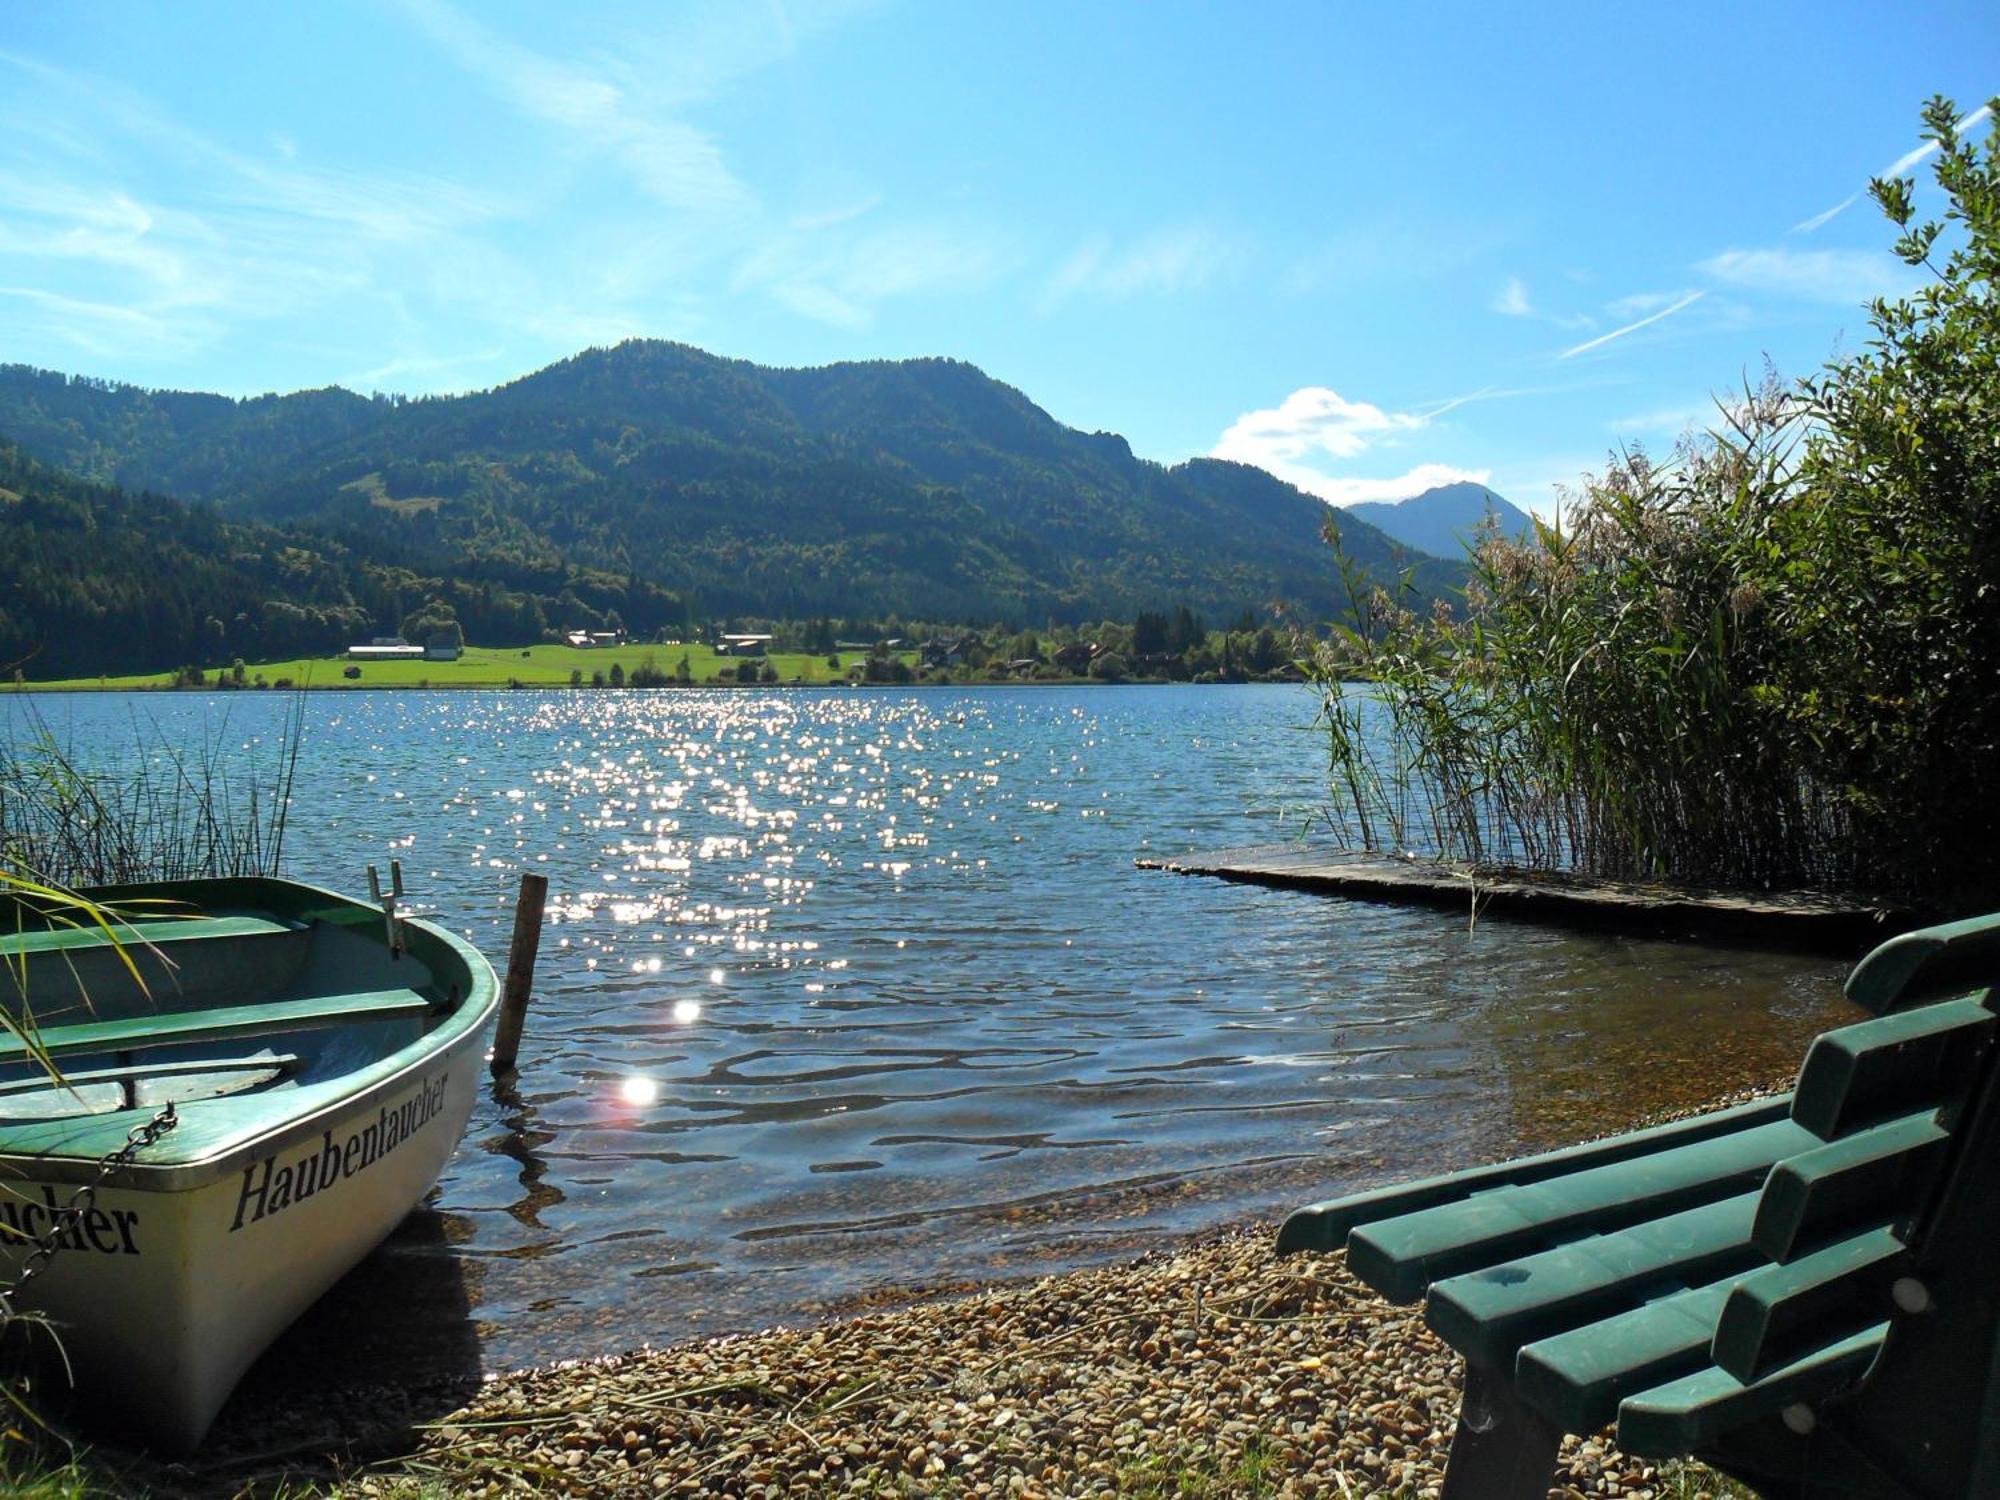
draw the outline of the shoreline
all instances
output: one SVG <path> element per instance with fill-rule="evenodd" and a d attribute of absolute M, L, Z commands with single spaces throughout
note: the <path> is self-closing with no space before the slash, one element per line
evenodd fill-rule
<path fill-rule="evenodd" d="M 674 693 L 709 691 L 791 691 L 920 690 L 1010 688 L 1035 689 L 1062 688 L 1308 686 L 1307 678 L 1225 679 L 1209 682 L 1160 677 L 1124 677 L 1113 680 L 1080 676 L 1061 678 L 986 678 L 962 681 L 788 681 L 748 683 L 712 680 L 656 687 L 618 687 L 541 682 L 459 682 L 375 683 L 361 682 L 293 683 L 285 687 L 184 687 L 167 684 L 0 683 L 0 693 L 25 696 L 37 694 L 62 695 L 128 693 L 222 697 L 249 696 L 288 696 L 298 693 L 437 692 L 542 692 L 587 694 Z"/>
<path fill-rule="evenodd" d="M 238 1398 L 195 1460 L 174 1466 L 107 1450 L 87 1462 L 119 1486 L 200 1497 L 330 1494 L 428 1500 L 439 1493 L 671 1496 L 901 1495 L 1274 1497 L 1391 1492 L 1435 1496 L 1457 1417 L 1462 1362 L 1424 1326 L 1421 1307 L 1390 1306 L 1348 1275 L 1343 1252 L 1275 1257 L 1275 1222 L 1226 1225 L 1117 1263 L 981 1285 L 886 1290 L 853 1312 L 653 1349 L 568 1359 L 450 1386 L 343 1389 L 278 1405 Z M 1557 1486 L 1583 1497 L 1658 1495 L 1674 1475 L 1621 1453 L 1603 1436 L 1565 1440 Z M 1787 1078 L 1639 1122 L 1650 1124 L 1760 1097 L 1790 1085 Z M 1698 1468 L 1696 1488 L 1717 1484 Z"/>

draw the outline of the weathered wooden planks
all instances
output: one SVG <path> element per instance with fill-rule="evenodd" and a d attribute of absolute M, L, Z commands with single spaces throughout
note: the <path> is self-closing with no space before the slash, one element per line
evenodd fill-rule
<path fill-rule="evenodd" d="M 1573 925 L 1669 935 L 1724 937 L 1849 956 L 1917 923 L 1918 915 L 1883 901 L 1799 891 L 1741 892 L 1551 876 L 1505 868 L 1474 869 L 1303 844 L 1275 844 L 1172 856 L 1146 856 L 1135 861 L 1137 867 L 1368 900 L 1455 908 L 1470 915 L 1506 915 Z"/>

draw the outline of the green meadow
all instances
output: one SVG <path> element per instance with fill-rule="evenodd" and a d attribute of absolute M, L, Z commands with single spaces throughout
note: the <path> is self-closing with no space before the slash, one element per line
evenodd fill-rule
<path fill-rule="evenodd" d="M 768 661 L 783 683 L 842 683 L 865 659 L 861 652 L 839 654 L 837 668 L 821 655 L 782 652 L 762 659 L 722 657 L 706 645 L 631 645 L 615 648 L 579 649 L 554 643 L 524 648 L 468 648 L 457 661 L 398 660 L 353 662 L 342 656 L 245 663 L 244 684 L 321 688 L 447 688 L 566 687 L 578 673 L 583 686 L 593 686 L 594 674 L 602 674 L 608 683 L 615 664 L 626 679 L 644 664 L 675 678 L 684 657 L 694 683 L 729 681 L 740 667 L 760 670 Z M 16 683 L 15 691 L 61 691 L 172 688 L 176 677 L 171 672 Z M 230 675 L 230 668 L 208 671 L 209 683 Z M 903 660 L 915 665 L 915 653 L 903 653 Z"/>

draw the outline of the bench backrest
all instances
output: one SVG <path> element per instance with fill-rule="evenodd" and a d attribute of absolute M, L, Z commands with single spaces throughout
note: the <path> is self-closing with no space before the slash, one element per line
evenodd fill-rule
<path fill-rule="evenodd" d="M 2000 1495 L 2000 1013 L 2000 915 L 1925 930 L 1893 939 L 1856 966 L 1848 995 L 1881 1017 L 1819 1037 L 1808 1054 L 1794 1094 L 1793 1118 L 1827 1143 L 1774 1166 L 1760 1198 L 1752 1237 L 1773 1265 L 1743 1280 L 1722 1309 L 1712 1353 L 1716 1364 L 1744 1382 L 1888 1322 L 1880 1353 L 1861 1381 L 1818 1414 L 1840 1444 L 1920 1495 Z"/>

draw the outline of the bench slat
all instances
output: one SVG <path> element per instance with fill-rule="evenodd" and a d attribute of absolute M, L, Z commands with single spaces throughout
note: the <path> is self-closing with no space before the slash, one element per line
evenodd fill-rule
<path fill-rule="evenodd" d="M 1932 1112 L 1881 1125 L 1777 1163 L 1767 1180 L 1757 1212 L 1752 1240 L 1766 1259 L 1783 1265 L 1812 1247 L 1871 1224 L 1906 1222 L 1927 1198 L 1944 1163 L 1952 1134 Z"/>
<path fill-rule="evenodd" d="M 1430 1288 L 1426 1306 L 1427 1320 L 1439 1335 L 1473 1362 L 1498 1367 L 1512 1366 L 1522 1346 L 1625 1312 L 1661 1292 L 1735 1276 L 1763 1263 L 1749 1241 L 1759 1195 L 1753 1192 L 1438 1282 Z"/>
<path fill-rule="evenodd" d="M 1604 1233 L 1758 1188 L 1775 1161 L 1821 1142 L 1789 1119 L 1779 1119 L 1670 1150 L 1580 1171 L 1558 1178 L 1488 1191 L 1467 1200 L 1356 1228 L 1349 1236 L 1349 1266 L 1357 1276 L 1393 1302 L 1414 1302 L 1434 1282 L 1543 1250 L 1588 1233 Z"/>
<path fill-rule="evenodd" d="M 89 1052 L 134 1050 L 215 1039 L 248 1037 L 428 1014 L 433 1004 L 413 990 L 403 989 L 321 997 L 184 1012 L 166 1012 L 47 1028 L 36 1039 L 51 1057 Z M 34 1055 L 21 1037 L 10 1033 L 0 1038 L 0 1061 L 20 1060 Z"/>
<path fill-rule="evenodd" d="M 1801 1125 L 1830 1140 L 1879 1122 L 1943 1104 L 1962 1095 L 1976 1076 L 1978 1061 L 1994 1039 L 2000 1018 L 1976 1000 L 1956 1000 L 1925 1006 L 1825 1033 L 1813 1041 L 1800 1073 L 1791 1114 Z"/>
<path fill-rule="evenodd" d="M 1678 1457 L 1708 1446 L 1736 1429 L 1795 1404 L 1813 1405 L 1859 1381 L 1880 1350 L 1889 1325 L 1882 1323 L 1748 1385 L 1718 1368 L 1709 1368 L 1626 1398 L 1619 1407 L 1617 1446 L 1637 1456 L 1654 1459 Z"/>
<path fill-rule="evenodd" d="M 1598 1323 L 1531 1343 L 1520 1350 L 1515 1367 L 1516 1388 L 1523 1400 L 1569 1431 L 1581 1434 L 1599 1432 L 1614 1421 L 1624 1398 L 1708 1368 L 1716 1321 L 1733 1285 L 1733 1278 L 1673 1294 Z"/>
<path fill-rule="evenodd" d="M 1748 1384 L 1812 1351 L 1843 1341 L 1891 1312 L 1890 1285 L 1909 1263 L 1908 1248 L 1891 1229 L 1874 1227 L 1781 1266 L 1767 1266 L 1740 1279 L 1718 1317 L 1711 1355 L 1717 1368 Z"/>
<path fill-rule="evenodd" d="M 1305 1250 L 1340 1250 L 1354 1227 L 1468 1199 L 1478 1192 L 1542 1181 L 1580 1170 L 1639 1158 L 1784 1119 L 1790 1111 L 1791 1095 L 1781 1095 L 1667 1124 L 1509 1162 L 1496 1163 L 1302 1207 L 1288 1216 L 1280 1228 L 1276 1249 L 1279 1255 Z"/>

